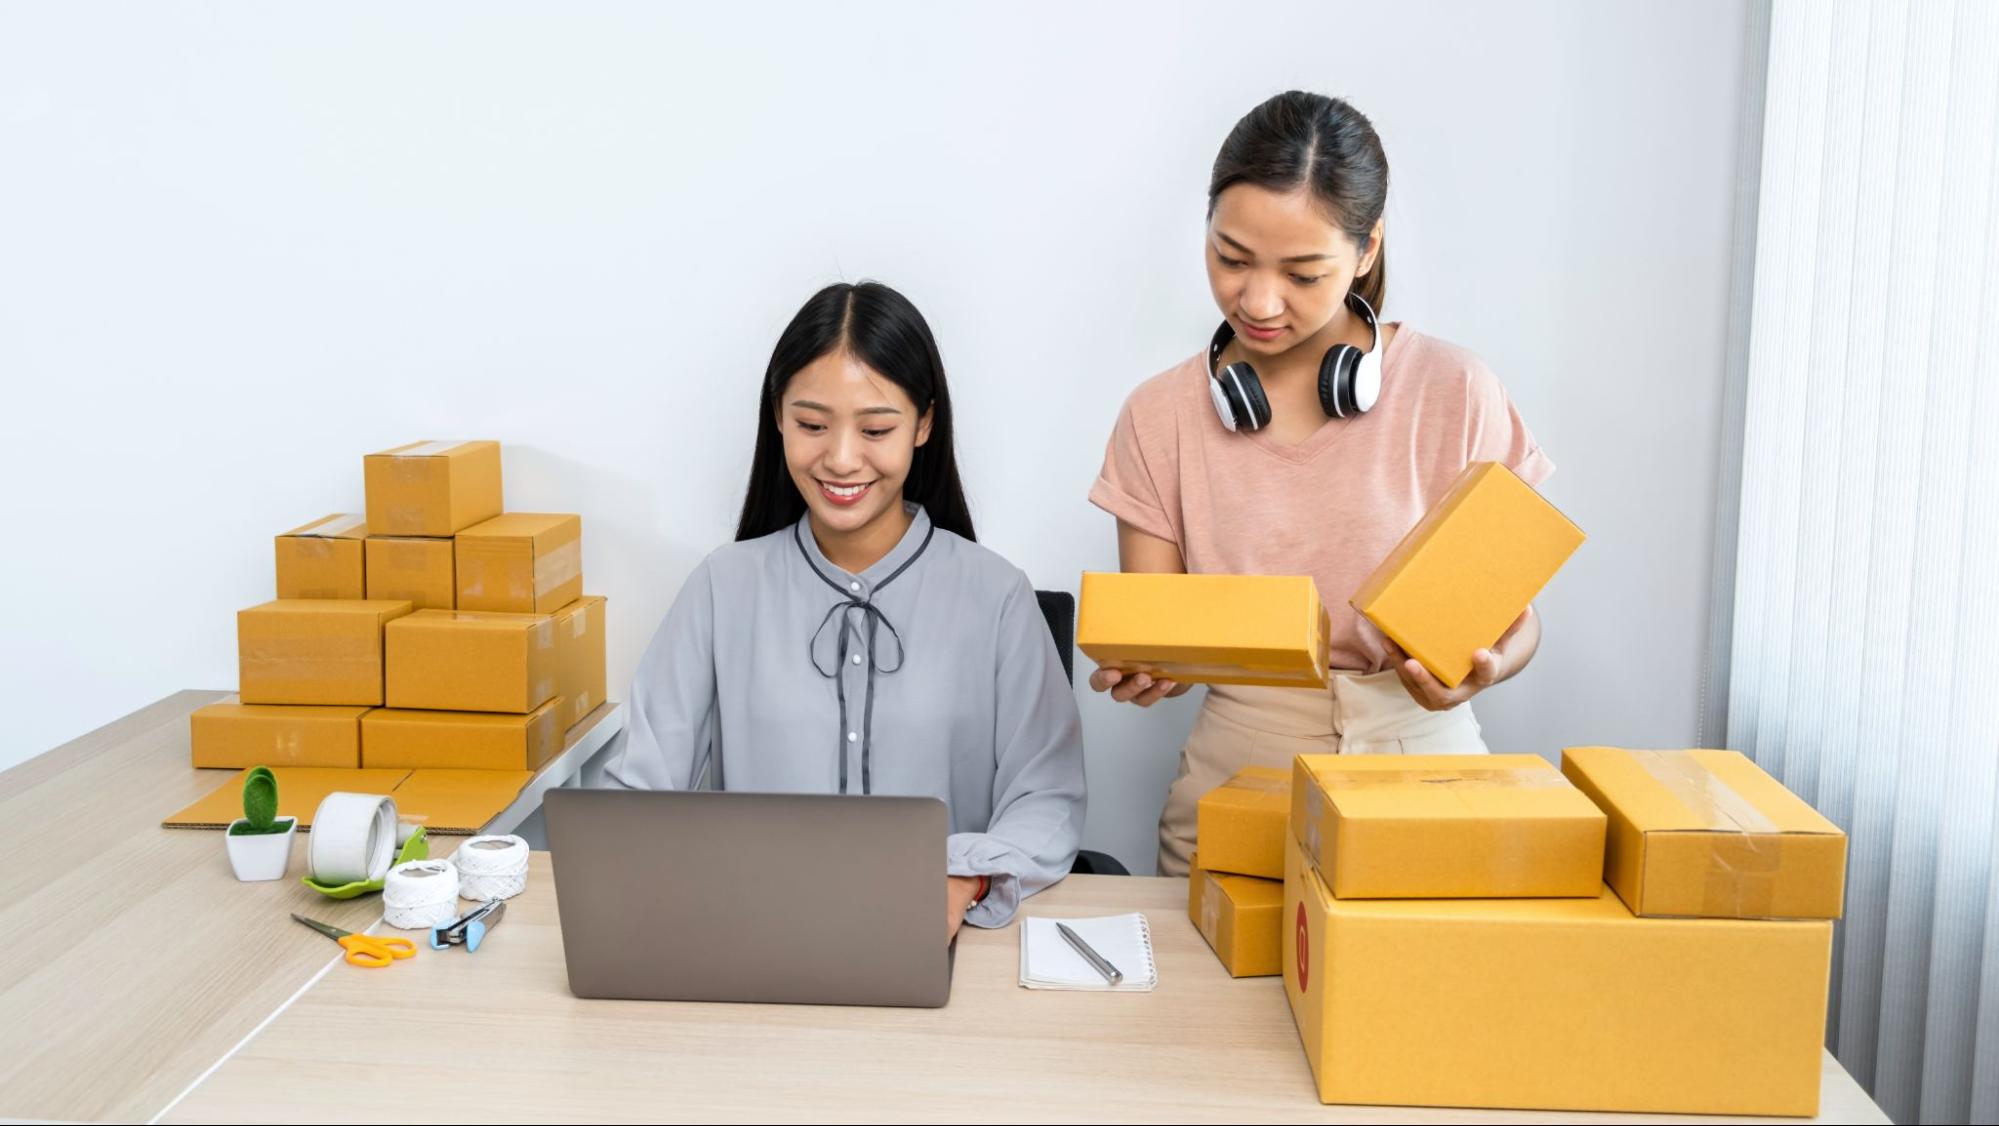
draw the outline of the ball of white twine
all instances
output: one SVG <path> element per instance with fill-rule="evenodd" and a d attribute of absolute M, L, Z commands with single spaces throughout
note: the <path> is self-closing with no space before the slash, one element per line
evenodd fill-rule
<path fill-rule="evenodd" d="M 461 880 L 456 868 L 449 860 L 414 860 L 397 865 L 387 873 L 383 893 L 383 919 L 389 926 L 406 930 L 424 930 L 449 922 L 458 916 L 458 899 Z"/>
<path fill-rule="evenodd" d="M 530 851 L 527 842 L 519 836 L 474 836 L 456 849 L 452 858 L 460 873 L 459 893 L 463 898 L 481 901 L 512 898 L 524 891 Z"/>

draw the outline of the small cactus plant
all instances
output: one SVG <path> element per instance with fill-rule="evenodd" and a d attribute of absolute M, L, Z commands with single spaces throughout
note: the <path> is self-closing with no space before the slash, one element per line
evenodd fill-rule
<path fill-rule="evenodd" d="M 287 832 L 290 828 L 290 818 L 281 823 L 277 817 L 278 802 L 276 780 L 271 770 L 259 765 L 246 775 L 243 793 L 244 819 L 232 825 L 229 831 L 231 835 L 252 836 Z"/>

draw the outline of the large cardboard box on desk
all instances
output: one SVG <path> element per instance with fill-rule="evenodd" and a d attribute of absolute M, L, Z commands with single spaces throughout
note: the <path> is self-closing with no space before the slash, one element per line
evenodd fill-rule
<path fill-rule="evenodd" d="M 548 613 L 571 603 L 582 594 L 580 517 L 573 514 L 506 513 L 461 531 L 456 538 L 457 607 L 461 609 L 524 613 Z"/>
<path fill-rule="evenodd" d="M 605 597 L 585 595 L 554 613 L 558 666 L 556 690 L 563 702 L 562 727 L 566 730 L 580 722 L 607 700 L 606 681 L 606 601 Z"/>
<path fill-rule="evenodd" d="M 1283 873 L 1284 842 L 1291 805 L 1291 770 L 1252 766 L 1243 768 L 1222 785 L 1201 796 L 1197 803 L 1197 846 L 1205 866 L 1213 871 L 1279 880 Z"/>
<path fill-rule="evenodd" d="M 1609 815 L 1605 878 L 1635 913 L 1646 916 L 1836 919 L 1842 914 L 1846 840 L 1840 829 L 1742 754 L 1725 750 L 1654 751 L 1580 746 L 1564 750 L 1563 772 Z"/>
<path fill-rule="evenodd" d="M 1296 841 L 1288 845 L 1284 911 L 1290 933 L 1282 946 L 1284 987 L 1324 1103 L 1712 1114 L 1814 1115 L 1819 1099 L 1832 924 L 1824 921 L 1659 920 L 1634 917 L 1607 886 L 1589 898 L 1337 900 Z"/>
<path fill-rule="evenodd" d="M 366 532 L 366 518 L 357 514 L 333 514 L 278 535 L 274 542 L 276 590 L 279 599 L 366 599 L 364 543 Z"/>
<path fill-rule="evenodd" d="M 412 612 L 409 602 L 397 600 L 276 600 L 238 612 L 239 696 L 246 704 L 381 705 L 384 691 L 383 639 L 386 624 Z"/>
<path fill-rule="evenodd" d="M 369 536 L 365 542 L 368 569 L 367 580 L 368 597 L 407 599 L 418 609 L 456 609 L 455 542 L 449 538 Z"/>
<path fill-rule="evenodd" d="M 447 537 L 502 512 L 501 456 L 498 442 L 489 441 L 422 441 L 364 457 L 364 477 L 369 534 L 373 535 Z"/>
<path fill-rule="evenodd" d="M 1474 651 L 1495 644 L 1584 540 L 1584 533 L 1508 469 L 1497 462 L 1474 462 L 1370 575 L 1350 603 L 1442 682 L 1454 688 L 1471 672 Z"/>
<path fill-rule="evenodd" d="M 356 767 L 360 765 L 360 719 L 372 709 L 364 706 L 246 705 L 234 698 L 196 709 L 189 718 L 192 765 L 198 768 L 245 768 L 259 766 Z"/>
<path fill-rule="evenodd" d="M 1205 871 L 1200 866 L 1197 852 L 1189 878 L 1189 917 L 1232 977 L 1272 976 L 1281 972 L 1283 881 Z"/>
<path fill-rule="evenodd" d="M 387 682 L 386 705 L 401 709 L 530 713 L 556 696 L 557 662 L 553 616 L 462 611 L 422 610 L 397 619 L 386 632 Z"/>
<path fill-rule="evenodd" d="M 1317 590 L 1310 577 L 1087 572 L 1082 576 L 1075 644 L 1098 664 L 1185 683 L 1324 687 L 1327 675 L 1327 618 Z"/>
<path fill-rule="evenodd" d="M 1333 893 L 1345 898 L 1423 898 L 1537 896 L 1595 896 L 1601 888 L 1606 816 L 1556 769 L 1538 755 L 1297 755 L 1293 763 L 1291 833 L 1322 872 Z"/>
<path fill-rule="evenodd" d="M 372 709 L 361 721 L 361 766 L 372 768 L 538 770 L 561 751 L 564 741 L 562 701 L 558 696 L 528 714 L 406 710 L 391 708 Z"/>

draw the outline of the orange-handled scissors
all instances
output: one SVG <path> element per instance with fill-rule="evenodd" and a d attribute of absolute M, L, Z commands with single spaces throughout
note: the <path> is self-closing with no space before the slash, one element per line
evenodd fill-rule
<path fill-rule="evenodd" d="M 379 937 L 357 934 L 293 913 L 291 918 L 337 941 L 347 952 L 344 960 L 349 964 L 370 968 L 379 968 L 389 965 L 393 960 L 414 957 L 417 949 L 411 940 L 394 937 Z"/>

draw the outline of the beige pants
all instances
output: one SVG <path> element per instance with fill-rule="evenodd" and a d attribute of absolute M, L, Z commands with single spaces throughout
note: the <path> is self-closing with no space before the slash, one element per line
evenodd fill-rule
<path fill-rule="evenodd" d="M 1443 712 L 1430 712 L 1414 702 L 1392 669 L 1374 674 L 1336 673 L 1329 690 L 1212 685 L 1186 743 L 1160 819 L 1159 876 L 1185 876 L 1196 837 L 1197 799 L 1248 765 L 1288 768 L 1300 753 L 1479 754 L 1488 752 L 1468 704 Z"/>

